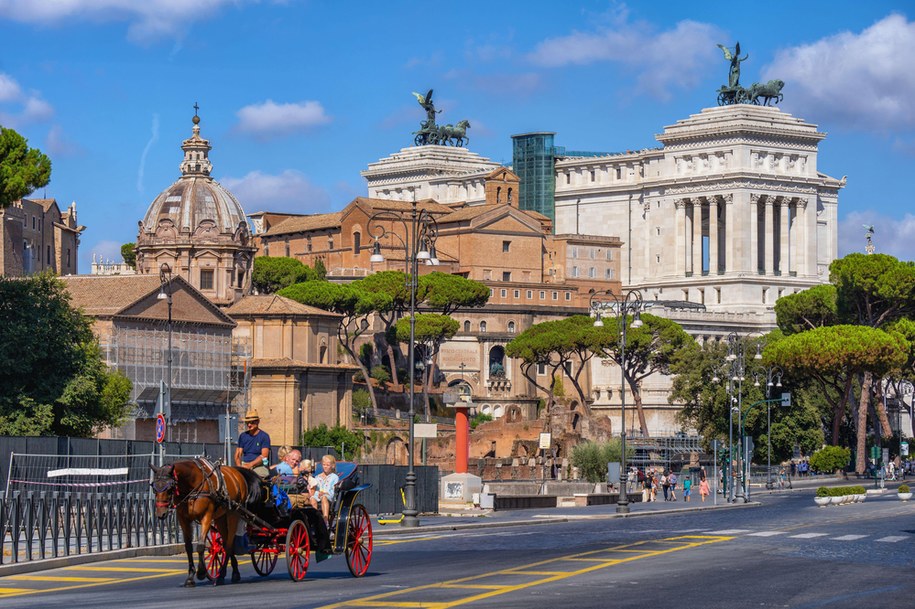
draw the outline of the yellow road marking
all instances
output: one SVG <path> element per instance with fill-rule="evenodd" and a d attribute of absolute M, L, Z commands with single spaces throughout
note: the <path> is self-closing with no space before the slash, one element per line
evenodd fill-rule
<path fill-rule="evenodd" d="M 606 548 L 548 559 L 517 567 L 458 579 L 446 582 L 423 585 L 323 606 L 322 609 L 333 609 L 341 607 L 399 607 L 403 608 L 422 607 L 446 609 L 545 584 L 585 574 L 616 565 L 730 540 L 734 537 L 722 536 L 686 535 L 659 540 L 647 540 L 610 548 Z M 447 589 L 482 589 L 486 591 L 449 601 L 423 602 L 389 600 L 396 597 L 428 590 Z M 622 558 L 608 558 L 578 569 L 569 571 L 536 571 L 537 567 L 571 560 L 590 558 L 609 551 L 631 551 L 632 555 Z M 483 588 L 473 582 L 501 575 L 513 576 L 544 574 L 540 579 L 524 583 Z M 628 549 L 657 542 L 666 542 L 670 547 L 654 550 L 643 548 L 637 552 Z"/>
<path fill-rule="evenodd" d="M 126 563 L 174 563 L 187 564 L 187 560 L 186 557 L 169 559 L 161 558 L 157 559 L 151 558 L 135 557 L 137 558 L 118 559 L 111 562 Z"/>
<path fill-rule="evenodd" d="M 64 582 L 100 582 L 115 581 L 117 578 L 87 577 L 74 577 L 60 576 L 38 575 L 14 575 L 8 577 L 8 579 L 24 581 Z"/>
<path fill-rule="evenodd" d="M 33 594 L 57 592 L 94 587 L 105 585 L 109 585 L 113 582 L 107 581 L 59 587 L 48 589 L 24 589 L 0 588 L 0 593 L 4 597 L 21 596 Z M 147 575 L 117 580 L 119 584 L 120 582 L 126 583 L 175 575 L 185 574 L 184 570 L 178 570 L 151 575 Z"/>
<path fill-rule="evenodd" d="M 393 539 L 389 540 L 374 540 L 373 542 L 374 546 L 392 545 L 399 544 L 414 542 L 419 541 L 425 541 L 439 539 L 444 536 L 428 536 L 426 537 L 412 538 L 408 539 L 398 540 Z"/>
<path fill-rule="evenodd" d="M 131 567 L 104 566 L 86 565 L 81 565 L 79 566 L 65 567 L 66 570 L 90 571 L 109 572 L 142 573 L 170 573 L 181 572 L 173 569 L 155 568 Z"/>
<path fill-rule="evenodd" d="M 467 589 L 485 589 L 490 590 L 499 589 L 503 586 L 493 584 L 489 585 L 485 584 L 446 584 L 441 585 L 442 588 Z"/>

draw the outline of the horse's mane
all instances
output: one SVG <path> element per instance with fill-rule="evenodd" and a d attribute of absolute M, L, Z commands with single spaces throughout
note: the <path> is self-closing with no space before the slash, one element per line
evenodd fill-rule
<path fill-rule="evenodd" d="M 261 478 L 251 469 L 229 466 L 234 470 L 242 477 L 247 485 L 248 490 L 245 505 L 250 508 L 259 506 L 264 503 L 263 490 Z"/>

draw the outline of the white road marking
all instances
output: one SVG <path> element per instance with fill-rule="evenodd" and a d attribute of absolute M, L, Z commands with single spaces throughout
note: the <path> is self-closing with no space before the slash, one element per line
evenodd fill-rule
<path fill-rule="evenodd" d="M 890 536 L 875 540 L 878 542 L 894 543 L 908 539 L 908 537 L 904 536 Z"/>
<path fill-rule="evenodd" d="M 813 538 L 822 537 L 828 535 L 827 533 L 805 533 L 791 536 L 791 538 L 804 539 L 809 539 Z"/>
<path fill-rule="evenodd" d="M 748 533 L 752 530 L 742 529 L 725 529 L 727 530 L 710 531 L 706 534 L 713 535 L 734 535 Z"/>
<path fill-rule="evenodd" d="M 842 536 L 831 538 L 832 540 L 843 541 L 852 541 L 868 537 L 868 535 L 845 535 Z"/>
<path fill-rule="evenodd" d="M 747 536 L 769 537 L 786 534 L 786 531 L 762 531 L 764 532 L 751 533 Z"/>

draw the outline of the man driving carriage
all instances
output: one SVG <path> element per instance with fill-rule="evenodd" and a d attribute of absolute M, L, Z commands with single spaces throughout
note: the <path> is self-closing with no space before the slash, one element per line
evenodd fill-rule
<path fill-rule="evenodd" d="M 263 479 L 269 475 L 269 465 L 271 454 L 271 443 L 270 436 L 263 430 L 259 429 L 259 415 L 256 409 L 248 409 L 243 420 L 248 430 L 240 434 L 234 460 L 236 466 L 251 469 Z"/>

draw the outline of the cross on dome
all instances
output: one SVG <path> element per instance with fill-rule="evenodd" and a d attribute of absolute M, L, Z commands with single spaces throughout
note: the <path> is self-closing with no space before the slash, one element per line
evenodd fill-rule
<path fill-rule="evenodd" d="M 180 168 L 183 176 L 196 175 L 209 176 L 212 170 L 212 165 L 208 158 L 208 153 L 212 148 L 207 140 L 200 137 L 200 119 L 198 113 L 199 107 L 196 101 L 194 106 L 195 114 L 192 120 L 194 125 L 192 130 L 193 132 L 192 136 L 182 142 L 182 149 L 185 153 Z"/>

